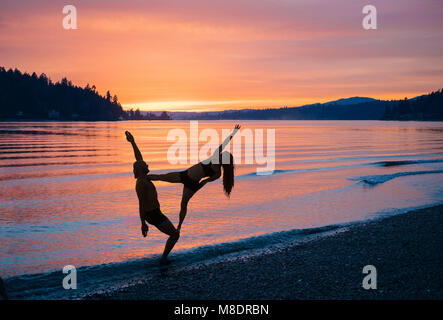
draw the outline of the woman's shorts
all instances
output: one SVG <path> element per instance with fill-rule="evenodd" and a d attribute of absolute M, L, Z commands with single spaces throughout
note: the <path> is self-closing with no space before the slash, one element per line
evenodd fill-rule
<path fill-rule="evenodd" d="M 186 187 L 190 189 L 195 192 L 198 190 L 199 190 L 200 186 L 199 182 L 192 179 L 188 176 L 187 171 L 187 170 L 180 172 L 180 176 L 181 182 Z"/>

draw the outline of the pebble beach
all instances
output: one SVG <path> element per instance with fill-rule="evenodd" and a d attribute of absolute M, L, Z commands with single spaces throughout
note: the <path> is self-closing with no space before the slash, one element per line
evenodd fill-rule
<path fill-rule="evenodd" d="M 443 205 L 404 213 L 403 214 L 357 224 L 336 232 L 302 241 L 294 242 L 275 250 L 267 250 L 260 254 L 223 259 L 216 262 L 176 269 L 171 265 L 141 282 L 113 292 L 89 296 L 90 299 L 140 299 L 155 300 L 172 299 L 176 300 L 197 299 L 279 299 L 443 299 L 443 281 L 441 276 L 443 256 Z M 362 282 L 364 277 L 363 268 L 367 265 L 374 265 L 377 273 L 377 289 L 363 289 Z"/>

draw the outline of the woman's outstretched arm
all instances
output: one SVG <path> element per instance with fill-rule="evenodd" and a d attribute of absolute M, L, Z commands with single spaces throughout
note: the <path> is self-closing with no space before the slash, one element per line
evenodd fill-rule
<path fill-rule="evenodd" d="M 135 159 L 138 161 L 143 161 L 143 158 L 141 153 L 135 142 L 134 138 L 130 132 L 128 131 L 125 132 L 127 140 L 131 143 L 132 146 L 134 151 Z"/>
<path fill-rule="evenodd" d="M 214 154 L 214 155 L 221 154 L 223 150 L 232 139 L 237 132 L 239 131 L 240 127 L 241 126 L 237 124 L 232 132 L 223 142 L 219 147 Z"/>

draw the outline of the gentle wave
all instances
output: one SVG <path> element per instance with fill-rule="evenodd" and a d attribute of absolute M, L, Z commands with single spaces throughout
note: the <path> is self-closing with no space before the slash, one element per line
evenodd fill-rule
<path fill-rule="evenodd" d="M 420 164 L 435 163 L 439 163 L 443 162 L 443 159 L 432 159 L 428 160 L 414 160 L 394 161 L 384 161 L 372 163 L 375 165 L 381 166 L 384 167 L 398 166 L 407 165 Z"/>
<path fill-rule="evenodd" d="M 73 154 L 65 155 L 47 155 L 41 156 L 43 155 L 37 156 L 11 156 L 1 157 L 0 155 L 0 160 L 19 160 L 40 159 L 48 159 L 69 158 L 78 158 L 99 157 L 110 157 L 115 156 L 116 158 L 119 154 L 98 154 L 92 153 L 94 154 L 85 154 L 77 155 Z M 35 163 L 31 165 L 35 166 Z M 53 163 L 48 163 L 51 164 Z"/>
<path fill-rule="evenodd" d="M 356 181 L 366 184 L 371 185 L 376 185 L 384 183 L 388 181 L 399 177 L 408 176 L 418 175 L 429 174 L 436 174 L 443 173 L 443 170 L 430 170 L 426 171 L 422 171 L 402 172 L 392 174 L 380 175 L 373 175 L 349 178 L 349 180 Z"/>
<path fill-rule="evenodd" d="M 0 168 L 17 168 L 26 167 L 47 166 L 57 166 L 78 165 L 89 165 L 102 164 L 101 162 L 97 160 L 98 161 L 77 161 L 67 162 L 69 161 L 63 162 L 51 162 L 53 163 L 47 162 L 35 163 L 15 164 L 10 164 L 0 165 Z M 112 163 L 110 164 L 119 163 L 116 161 L 114 162 L 109 162 L 105 164 L 107 164 Z"/>
<path fill-rule="evenodd" d="M 36 135 L 89 135 L 87 134 L 83 134 L 71 132 L 55 131 L 32 130 L 28 130 L 14 129 L 8 130 L 4 129 L 0 129 L 0 134 L 10 134 L 21 135 L 25 134 Z"/>
<path fill-rule="evenodd" d="M 433 163 L 442 163 L 443 159 L 427 159 L 423 160 L 419 159 L 420 160 L 411 160 L 391 161 L 387 161 L 364 163 L 354 164 L 348 165 L 332 166 L 315 168 L 293 169 L 289 169 L 281 170 L 281 169 L 270 171 L 256 172 L 252 172 L 237 176 L 236 178 L 247 178 L 262 177 L 278 175 L 282 174 L 306 172 L 322 171 L 342 169 L 369 166 L 381 166 L 386 167 L 406 165 L 424 164 Z M 353 180 L 354 178 L 349 179 Z"/>
<path fill-rule="evenodd" d="M 254 178 L 261 177 L 273 176 L 276 175 L 292 173 L 310 172 L 317 171 L 323 171 L 341 169 L 359 167 L 367 164 L 357 164 L 355 165 L 347 165 L 337 166 L 325 167 L 315 168 L 297 169 L 273 170 L 271 171 L 253 172 L 237 176 L 236 175 L 236 179 Z"/>

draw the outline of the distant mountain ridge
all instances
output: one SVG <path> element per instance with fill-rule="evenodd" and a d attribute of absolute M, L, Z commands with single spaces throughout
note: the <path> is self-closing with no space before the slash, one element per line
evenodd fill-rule
<path fill-rule="evenodd" d="M 377 101 L 376 99 L 367 97 L 361 97 L 355 96 L 357 97 L 344 98 L 328 102 L 327 102 L 322 105 L 330 105 L 334 104 L 339 105 L 350 105 L 368 102 Z"/>
<path fill-rule="evenodd" d="M 258 111 L 263 110 L 270 110 L 268 111 L 276 110 L 298 108 L 305 108 L 323 105 L 324 106 L 331 106 L 335 105 L 340 106 L 346 106 L 353 105 L 361 103 L 379 101 L 373 98 L 367 97 L 359 97 L 355 97 L 343 98 L 336 100 L 331 101 L 324 103 L 318 103 L 305 105 L 297 107 L 270 108 L 266 109 L 251 109 L 253 108 L 234 110 L 213 111 L 199 112 L 169 112 L 171 119 L 181 120 L 200 119 L 213 119 L 216 117 L 222 118 L 242 114 L 252 115 Z"/>
<path fill-rule="evenodd" d="M 324 103 L 318 103 L 295 107 L 285 107 L 281 108 L 229 110 L 208 112 L 169 112 L 171 119 L 182 120 L 443 120 L 443 101 L 442 90 L 419 96 L 411 99 L 397 100 L 379 100 L 368 97 L 354 97 L 344 98 Z"/>

